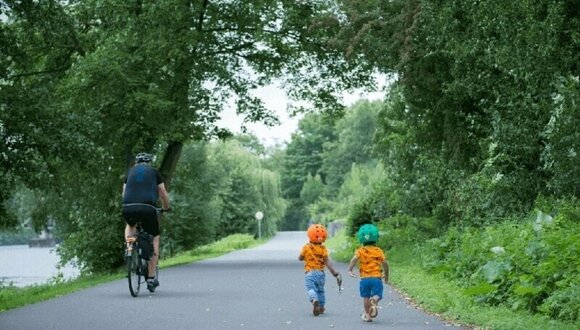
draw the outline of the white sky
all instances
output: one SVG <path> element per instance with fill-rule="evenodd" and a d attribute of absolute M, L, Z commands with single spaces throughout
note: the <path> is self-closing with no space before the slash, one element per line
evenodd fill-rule
<path fill-rule="evenodd" d="M 290 142 L 291 134 L 297 130 L 299 119 L 295 117 L 291 118 L 287 112 L 288 104 L 288 99 L 284 91 L 274 85 L 270 85 L 258 89 L 253 93 L 263 100 L 265 107 L 275 113 L 278 117 L 280 121 L 280 125 L 272 127 L 268 127 L 259 123 L 255 123 L 247 124 L 248 131 L 256 136 L 264 145 L 269 146 Z M 236 113 L 233 104 L 226 108 L 222 114 L 222 118 L 218 123 L 219 127 L 227 128 L 236 133 L 239 133 L 242 120 Z M 384 98 L 384 84 L 380 84 L 376 91 L 368 93 L 359 92 L 355 93 L 343 93 L 343 101 L 345 105 L 349 106 L 362 99 L 375 100 Z"/>

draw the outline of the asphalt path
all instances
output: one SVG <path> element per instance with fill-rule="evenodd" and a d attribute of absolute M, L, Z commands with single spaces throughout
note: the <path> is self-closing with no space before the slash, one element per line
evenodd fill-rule
<path fill-rule="evenodd" d="M 358 280 L 347 276 L 346 264 L 335 263 L 336 269 L 344 275 L 343 290 L 339 295 L 335 279 L 327 271 L 326 286 L 326 312 L 318 317 L 314 316 L 304 288 L 304 275 L 301 262 L 297 260 L 300 249 L 306 241 L 306 232 L 281 232 L 268 242 L 256 248 L 237 251 L 217 258 L 160 270 L 160 287 L 152 294 L 142 287 L 139 297 L 134 298 L 130 295 L 126 279 L 112 282 L 39 303 L 0 313 L 0 330 L 27 329 L 226 329 L 321 329 L 327 328 L 346 329 L 380 328 L 407 329 L 458 329 L 414 308 L 388 286 L 385 286 L 385 297 L 379 304 L 379 316 L 369 323 L 361 321 L 362 301 L 358 293 Z"/>

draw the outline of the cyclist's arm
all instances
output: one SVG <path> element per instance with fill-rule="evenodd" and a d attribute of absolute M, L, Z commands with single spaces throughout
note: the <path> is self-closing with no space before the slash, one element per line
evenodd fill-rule
<path fill-rule="evenodd" d="M 169 210 L 170 208 L 170 206 L 169 197 L 165 187 L 164 183 L 160 183 L 158 186 L 158 194 L 161 200 L 163 209 L 165 210 Z"/>

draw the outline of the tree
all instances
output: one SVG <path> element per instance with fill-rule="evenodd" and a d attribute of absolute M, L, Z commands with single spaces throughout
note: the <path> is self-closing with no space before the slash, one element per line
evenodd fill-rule
<path fill-rule="evenodd" d="M 272 78 L 285 76 L 291 97 L 311 96 L 314 106 L 336 105 L 336 97 L 341 89 L 364 83 L 367 71 L 353 63 L 344 61 L 341 50 L 333 46 L 329 37 L 339 25 L 334 8 L 325 2 L 300 2 L 284 0 L 251 0 L 240 6 L 238 2 L 181 0 L 128 2 L 118 0 L 42 1 L 4 1 L 0 5 L 5 18 L 0 23 L 0 76 L 0 133 L 4 143 L 2 153 L 3 186 L 13 187 L 17 182 L 42 191 L 53 200 L 60 200 L 52 214 L 68 240 L 60 247 L 65 258 L 78 257 L 87 270 L 101 271 L 113 268 L 122 262 L 115 245 L 122 227 L 117 204 L 122 177 L 137 151 L 149 151 L 161 156 L 157 163 L 170 189 L 184 144 L 189 142 L 228 134 L 216 126 L 221 110 L 231 97 L 235 98 L 238 112 L 249 122 L 260 121 L 269 124 L 277 121 L 249 91 L 269 83 Z M 98 222 L 108 230 L 91 235 L 90 225 Z M 6 212 L 0 209 L 3 223 L 8 223 Z M 0 197 L 9 198 L 4 192 Z"/>
<path fill-rule="evenodd" d="M 308 114 L 300 120 L 298 126 L 298 131 L 292 135 L 292 140 L 287 147 L 283 164 L 281 175 L 284 198 L 290 203 L 282 228 L 288 230 L 296 230 L 305 226 L 308 218 L 304 203 L 300 198 L 301 191 L 308 176 L 319 176 L 322 183 L 325 183 L 325 174 L 322 170 L 323 145 L 334 140 L 335 136 L 332 119 L 320 114 Z"/>
<path fill-rule="evenodd" d="M 358 103 L 346 109 L 344 117 L 338 120 L 335 126 L 336 134 L 338 138 L 334 141 L 325 144 L 322 169 L 327 175 L 327 184 L 330 194 L 336 193 L 345 179 L 345 175 L 349 172 L 354 164 L 365 164 L 373 159 L 372 151 L 373 141 L 377 124 L 377 117 L 383 103 L 379 101 L 372 102 L 366 101 L 359 101 Z"/>
<path fill-rule="evenodd" d="M 553 165 L 542 164 L 555 149 L 546 150 L 548 136 L 555 137 L 546 126 L 554 116 L 556 104 L 552 99 L 553 95 L 566 95 L 566 103 L 577 98 L 571 93 L 561 93 L 562 81 L 579 74 L 577 56 L 579 45 L 575 33 L 580 23 L 576 14 L 578 6 L 572 1 L 468 2 L 416 1 L 363 2 L 357 1 L 340 1 L 348 22 L 337 37 L 352 57 L 361 56 L 385 73 L 396 73 L 398 79 L 392 90 L 402 103 L 395 108 L 383 111 L 379 116 L 396 115 L 383 118 L 379 136 L 382 158 L 393 165 L 387 169 L 397 181 L 401 194 L 415 200 L 413 210 L 419 214 L 437 214 L 442 219 L 466 219 L 480 224 L 513 214 L 525 214 L 532 206 L 538 195 L 549 193 L 547 182 L 551 182 Z M 570 164 L 561 153 L 557 164 Z M 559 146 L 571 145 L 556 137 Z M 565 165 L 567 171 L 576 172 L 573 168 Z"/>

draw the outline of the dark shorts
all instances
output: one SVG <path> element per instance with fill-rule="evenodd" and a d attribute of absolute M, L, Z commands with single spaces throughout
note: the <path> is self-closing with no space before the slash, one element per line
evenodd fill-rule
<path fill-rule="evenodd" d="M 122 212 L 124 218 L 127 224 L 131 226 L 135 226 L 139 221 L 141 224 L 141 226 L 145 231 L 153 236 L 158 236 L 160 233 L 158 218 L 158 214 L 156 208 L 152 206 L 136 204 L 130 204 L 128 205 L 123 205 Z"/>

